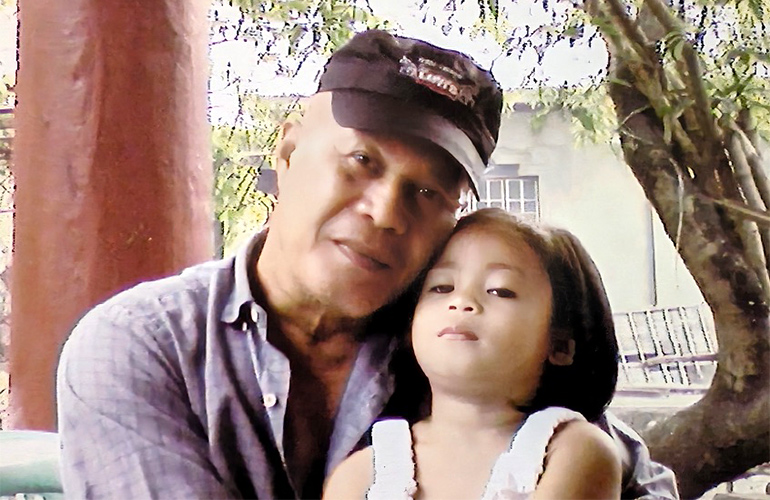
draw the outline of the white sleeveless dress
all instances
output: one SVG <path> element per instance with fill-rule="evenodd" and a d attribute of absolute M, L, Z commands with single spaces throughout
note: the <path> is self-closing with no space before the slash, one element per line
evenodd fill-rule
<path fill-rule="evenodd" d="M 546 448 L 557 427 L 562 423 L 574 420 L 586 420 L 581 414 L 565 408 L 557 407 L 550 407 L 530 415 L 519 429 L 513 436 L 509 449 L 500 455 L 494 465 L 481 500 L 511 500 L 526 499 L 534 490 L 543 471 Z M 399 419 L 376 422 L 372 430 L 372 446 L 374 458 L 374 480 L 367 493 L 367 500 L 411 500 L 417 489 L 411 432 L 407 421 Z"/>

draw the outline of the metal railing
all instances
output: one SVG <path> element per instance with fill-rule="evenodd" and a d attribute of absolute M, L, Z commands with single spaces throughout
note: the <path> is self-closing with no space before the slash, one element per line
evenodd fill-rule
<path fill-rule="evenodd" d="M 708 388 L 716 368 L 717 344 L 711 311 L 705 303 L 699 306 L 663 308 L 614 314 L 616 331 L 620 352 L 620 367 L 618 381 L 618 391 L 640 390 L 678 392 L 701 392 Z"/>

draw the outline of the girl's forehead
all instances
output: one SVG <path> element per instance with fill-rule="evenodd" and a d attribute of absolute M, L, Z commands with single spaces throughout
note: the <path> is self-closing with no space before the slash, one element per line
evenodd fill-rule
<path fill-rule="evenodd" d="M 480 246 L 487 244 L 495 244 L 506 247 L 510 247 L 513 250 L 529 250 L 535 253 L 534 248 L 530 244 L 522 233 L 513 228 L 505 230 L 500 228 L 481 226 L 475 226 L 466 228 L 455 234 L 451 237 L 450 242 L 461 241 L 467 244 L 477 244 Z"/>
<path fill-rule="evenodd" d="M 528 263 L 543 267 L 542 259 L 522 234 L 513 229 L 506 231 L 493 228 L 479 227 L 473 227 L 462 230 L 452 236 L 437 263 L 449 260 L 463 262 L 467 259 L 471 262 L 487 259 L 493 259 L 505 261 L 528 261 Z"/>

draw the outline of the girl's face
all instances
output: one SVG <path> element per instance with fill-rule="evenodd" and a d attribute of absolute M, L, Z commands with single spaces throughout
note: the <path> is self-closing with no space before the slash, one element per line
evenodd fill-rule
<path fill-rule="evenodd" d="M 484 229 L 470 229 L 453 236 L 434 267 L 428 273 L 415 313 L 412 329 L 413 346 L 418 361 L 431 383 L 433 391 L 447 391 L 471 397 L 505 397 L 517 404 L 524 404 L 533 396 L 550 349 L 549 329 L 552 301 L 552 292 L 549 279 L 537 253 L 519 237 L 504 237 Z"/>

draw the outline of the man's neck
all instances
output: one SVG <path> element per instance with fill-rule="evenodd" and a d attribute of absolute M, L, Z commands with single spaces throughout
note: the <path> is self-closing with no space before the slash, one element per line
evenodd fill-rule
<path fill-rule="evenodd" d="M 285 320 L 278 314 L 269 314 L 270 322 L 268 329 L 268 338 L 277 348 L 286 354 L 289 359 L 300 362 L 314 372 L 330 370 L 334 370 L 351 362 L 358 350 L 358 327 L 344 328 L 338 322 L 332 327 L 319 324 L 315 329 L 307 329 L 305 325 L 298 325 L 289 320 Z"/>
<path fill-rule="evenodd" d="M 300 285 L 287 278 L 287 274 L 291 274 L 289 270 L 284 269 L 280 252 L 271 241 L 268 235 L 260 254 L 250 269 L 250 280 L 257 286 L 252 286 L 252 291 L 256 300 L 268 311 L 274 329 L 283 332 L 284 336 L 299 348 L 328 344 L 333 345 L 344 341 L 344 336 L 354 340 L 364 327 L 367 322 L 366 318 L 351 318 L 336 310 L 328 304 L 324 303 Z"/>

